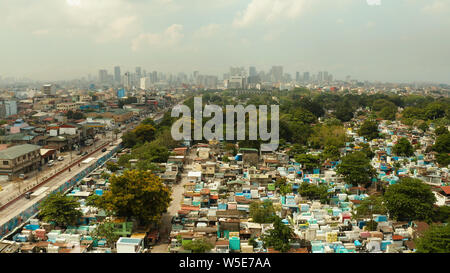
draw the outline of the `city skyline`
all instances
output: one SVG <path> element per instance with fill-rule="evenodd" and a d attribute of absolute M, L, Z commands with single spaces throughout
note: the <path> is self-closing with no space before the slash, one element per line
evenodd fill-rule
<path fill-rule="evenodd" d="M 266 71 L 273 65 L 281 65 L 290 73 L 309 71 L 330 71 L 336 78 L 343 79 L 348 75 L 361 80 L 388 82 L 423 82 L 450 83 L 450 51 L 450 38 L 443 33 L 448 33 L 450 22 L 446 15 L 450 9 L 450 1 L 444 0 L 421 1 L 413 0 L 386 1 L 344 0 L 335 1 L 327 0 L 293 0 L 203 1 L 151 0 L 147 1 L 129 0 L 70 0 L 64 1 L 44 0 L 35 3 L 24 0 L 0 2 L 0 30 L 9 42 L 2 44 L 0 72 L 1 77 L 25 77 L 37 80 L 52 81 L 79 78 L 90 73 L 94 75 L 103 67 L 110 70 L 115 66 L 132 67 L 138 64 L 151 70 L 180 72 L 185 71 L 203 71 L 220 76 L 231 65 L 248 67 L 252 65 Z M 49 11 L 52 16 L 41 17 Z"/>

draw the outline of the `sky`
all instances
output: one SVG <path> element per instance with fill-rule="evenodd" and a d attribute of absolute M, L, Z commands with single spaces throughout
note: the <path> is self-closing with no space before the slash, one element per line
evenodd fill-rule
<path fill-rule="evenodd" d="M 0 76 L 26 77 L 39 80 L 62 80 L 97 74 L 99 69 L 107 69 L 112 75 L 114 65 L 122 66 L 122 73 L 140 66 L 148 71 L 192 73 L 196 69 L 202 74 L 222 76 L 232 66 L 256 66 L 257 70 L 269 70 L 272 65 L 283 65 L 287 73 L 328 71 L 340 80 L 349 75 L 354 79 L 389 82 L 409 82 L 418 81 L 450 83 L 450 0 L 38 0 L 0 0 Z"/>

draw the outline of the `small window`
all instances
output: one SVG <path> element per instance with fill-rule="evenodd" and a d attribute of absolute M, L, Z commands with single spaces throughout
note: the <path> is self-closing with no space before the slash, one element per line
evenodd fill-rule
<path fill-rule="evenodd" d="M 3 161 L 3 165 L 9 165 L 9 161 Z"/>

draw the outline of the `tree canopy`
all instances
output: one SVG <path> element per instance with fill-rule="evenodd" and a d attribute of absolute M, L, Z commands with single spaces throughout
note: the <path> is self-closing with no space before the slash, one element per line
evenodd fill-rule
<path fill-rule="evenodd" d="M 376 121 L 370 120 L 366 120 L 361 126 L 358 132 L 359 136 L 363 136 L 370 141 L 379 137 L 378 124 L 377 125 Z"/>
<path fill-rule="evenodd" d="M 360 151 L 349 154 L 341 158 L 342 162 L 338 165 L 337 169 L 337 173 L 343 176 L 345 182 L 356 186 L 360 184 L 368 184 L 371 182 L 371 178 L 376 174 L 375 170 L 370 163 L 370 159 L 366 157 L 366 153 Z"/>
<path fill-rule="evenodd" d="M 289 225 L 285 225 L 280 217 L 276 216 L 273 223 L 274 227 L 268 231 L 268 235 L 263 235 L 262 237 L 265 247 L 273 247 L 276 251 L 287 252 L 291 249 L 290 243 L 294 236 L 292 229 Z"/>
<path fill-rule="evenodd" d="M 77 220 L 82 216 L 82 212 L 79 210 L 80 204 L 76 199 L 72 197 L 66 196 L 60 193 L 55 193 L 57 194 L 52 194 L 41 203 L 39 215 L 45 222 L 55 222 L 59 226 L 64 227 L 68 225 L 72 225 L 76 224 Z"/>
<path fill-rule="evenodd" d="M 394 145 L 393 150 L 394 154 L 398 155 L 399 156 L 404 156 L 409 157 L 414 155 L 414 149 L 408 139 L 404 138 L 400 138 L 396 144 Z"/>
<path fill-rule="evenodd" d="M 110 179 L 110 190 L 105 192 L 101 197 L 97 203 L 99 207 L 113 212 L 120 217 L 133 217 L 139 220 L 139 222 L 145 224 L 158 221 L 162 215 L 167 209 L 171 200 L 171 190 L 161 182 L 160 178 L 148 171 L 134 170 L 127 170 L 121 176 L 112 175 Z"/>
<path fill-rule="evenodd" d="M 214 246 L 214 245 L 209 242 L 205 239 L 201 238 L 203 239 L 195 239 L 187 243 L 182 247 L 187 250 L 191 250 L 194 253 L 205 253 L 210 251 Z"/>
<path fill-rule="evenodd" d="M 416 245 L 417 253 L 450 253 L 450 225 L 449 224 L 445 225 L 433 225 L 427 230 L 426 230 L 422 236 L 415 240 Z"/>
<path fill-rule="evenodd" d="M 260 223 L 272 223 L 274 219 L 275 213 L 275 211 L 272 202 L 269 200 L 265 200 L 264 202 L 258 201 L 252 202 L 250 205 L 249 215 L 253 220 L 253 222 Z"/>
<path fill-rule="evenodd" d="M 436 200 L 430 186 L 422 182 L 421 180 L 412 178 L 402 178 L 397 184 L 391 185 L 388 187 L 384 195 L 385 204 L 390 216 L 395 219 L 401 221 L 424 220 L 426 221 L 431 219 L 433 212 L 433 206 Z"/>

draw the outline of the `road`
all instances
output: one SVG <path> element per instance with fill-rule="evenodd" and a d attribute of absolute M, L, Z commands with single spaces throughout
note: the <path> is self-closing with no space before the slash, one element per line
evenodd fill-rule
<path fill-rule="evenodd" d="M 83 157 L 80 155 L 76 155 L 76 151 L 73 151 L 71 156 L 69 152 L 61 153 L 57 156 L 63 156 L 65 161 L 59 161 L 55 160 L 55 164 L 50 167 L 46 164 L 41 167 L 42 171 L 37 172 L 35 171 L 28 174 L 29 178 L 25 180 L 9 181 L 4 181 L 0 184 L 2 184 L 3 191 L 0 192 L 0 204 L 6 204 L 29 190 L 61 170 L 69 166 L 73 163 L 81 159 Z M 99 137 L 101 141 L 97 141 L 94 145 L 85 147 L 82 148 L 82 152 L 87 152 L 91 151 L 95 149 L 95 147 L 99 147 L 104 144 L 111 141 L 113 137 L 111 132 L 105 136 Z"/>
<path fill-rule="evenodd" d="M 171 221 L 172 217 L 176 215 L 181 208 L 181 204 L 183 200 L 184 186 L 188 181 L 187 177 L 187 173 L 191 170 L 193 164 L 186 164 L 183 171 L 182 178 L 180 183 L 172 187 L 172 200 L 166 213 L 162 217 L 160 227 L 160 241 L 152 249 L 151 253 L 168 253 L 168 249 L 169 243 L 168 238 L 170 234 L 171 226 Z M 192 159 L 196 156 L 194 156 L 195 151 L 191 151 L 188 157 L 189 161 L 194 162 L 190 159 Z"/>
<path fill-rule="evenodd" d="M 44 195 L 32 198 L 30 198 L 32 199 L 21 198 L 16 201 L 9 206 L 0 211 L 0 226 L 9 221 L 10 219 L 31 206 L 38 201 L 46 196 Z M 71 168 L 70 173 L 68 170 L 58 175 L 49 181 L 40 186 L 50 187 L 46 192 L 47 194 L 57 188 L 64 183 L 69 180 L 80 172 L 87 168 L 95 162 L 88 164 L 77 164 Z M 88 156 L 91 157 L 98 158 L 108 153 L 110 151 L 102 152 L 99 149 L 98 151 Z M 104 140 L 102 144 L 103 145 L 108 144 Z M 96 147 L 101 147 L 100 145 Z"/>
<path fill-rule="evenodd" d="M 70 168 L 70 172 L 67 170 L 48 180 L 48 178 L 57 173 L 76 161 L 81 159 L 81 156 L 76 156 L 72 154 L 72 160 L 70 163 L 70 153 L 67 159 L 67 155 L 65 161 L 57 163 L 56 165 L 41 172 L 40 172 L 38 177 L 31 177 L 21 182 L 20 193 L 19 188 L 9 181 L 9 185 L 2 185 L 3 189 L 0 193 L 0 206 L 6 206 L 0 210 L 0 227 L 11 219 L 43 198 L 49 193 L 88 167 L 93 164 L 76 164 Z M 91 152 L 100 147 L 105 146 L 106 148 L 111 147 L 106 144 L 113 142 L 116 142 L 115 139 L 119 140 L 124 133 L 135 128 L 135 123 L 128 123 L 123 131 L 116 136 L 110 131 L 105 135 L 98 135 L 99 141 L 95 142 L 94 145 L 85 148 L 84 151 Z M 42 186 L 49 187 L 45 194 L 31 199 L 26 199 L 23 197 L 19 197 L 25 192 L 31 189 L 35 191 Z M 102 152 L 100 149 L 95 152 L 84 157 L 86 158 L 93 157 L 97 159 L 110 151 Z M 155 116 L 160 116 L 169 109 L 165 109 L 157 114 Z M 44 182 L 47 178 L 48 182 Z M 39 185 L 37 189 L 35 185 Z M 142 117 L 141 120 L 147 117 Z"/>

